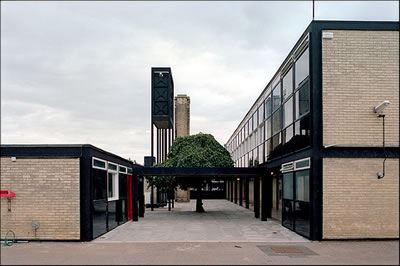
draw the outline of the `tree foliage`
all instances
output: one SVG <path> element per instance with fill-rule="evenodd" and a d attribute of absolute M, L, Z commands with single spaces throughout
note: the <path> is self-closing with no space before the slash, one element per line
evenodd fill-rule
<path fill-rule="evenodd" d="M 234 163 L 228 151 L 220 144 L 216 141 L 214 137 L 210 134 L 199 133 L 199 134 L 177 138 L 172 145 L 165 161 L 154 166 L 157 167 L 173 167 L 202 168 L 206 167 L 227 168 L 234 167 Z M 149 185 L 155 185 L 160 188 L 169 189 L 174 189 L 178 186 L 184 189 L 197 187 L 199 178 L 180 178 L 178 179 L 174 177 L 163 176 L 161 177 L 157 177 L 149 178 Z"/>

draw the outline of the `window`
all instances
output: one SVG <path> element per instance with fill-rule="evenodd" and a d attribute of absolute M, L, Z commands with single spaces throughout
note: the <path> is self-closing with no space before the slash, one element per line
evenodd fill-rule
<path fill-rule="evenodd" d="M 265 117 L 268 118 L 271 114 L 272 113 L 271 110 L 272 106 L 271 103 L 272 105 L 271 100 L 271 94 L 269 94 L 266 100 L 265 105 Z"/>
<path fill-rule="evenodd" d="M 302 201 L 309 202 L 309 170 L 303 170 L 305 171 L 300 171 L 296 172 L 296 200 Z"/>
<path fill-rule="evenodd" d="M 281 109 L 280 109 L 274 113 L 272 117 L 272 133 L 273 135 L 277 133 L 281 130 L 282 126 L 281 113 Z"/>
<path fill-rule="evenodd" d="M 290 125 L 293 121 L 293 97 L 291 97 L 283 106 L 283 128 L 285 128 Z"/>
<path fill-rule="evenodd" d="M 303 118 L 295 123 L 295 130 L 294 135 L 295 148 L 298 149 L 303 148 L 310 145 L 311 144 L 311 140 L 310 135 L 311 134 L 310 127 L 310 116 L 306 116 L 308 117 Z"/>
<path fill-rule="evenodd" d="M 115 164 L 109 163 L 108 162 L 109 168 L 107 176 L 107 195 L 108 201 L 115 200 L 119 199 L 118 198 L 118 178 L 117 165 Z"/>
<path fill-rule="evenodd" d="M 269 139 L 271 136 L 271 129 L 272 131 L 271 124 L 272 118 L 268 118 L 270 119 L 267 119 L 266 127 L 265 132 L 266 130 L 266 139 Z"/>
<path fill-rule="evenodd" d="M 107 161 L 103 160 L 93 157 L 92 160 L 92 167 L 98 169 L 106 170 L 107 169 L 106 166 L 106 162 Z"/>
<path fill-rule="evenodd" d="M 286 74 L 283 79 L 282 85 L 283 85 L 282 97 L 283 99 L 284 100 L 290 96 L 293 90 L 293 82 L 292 75 L 293 77 L 292 69 L 292 67 Z"/>
<path fill-rule="evenodd" d="M 264 103 L 263 103 L 259 106 L 258 111 L 258 125 L 264 121 Z"/>
<path fill-rule="evenodd" d="M 117 171 L 117 165 L 112 163 L 108 162 L 108 169 L 110 170 Z"/>
<path fill-rule="evenodd" d="M 296 108 L 296 119 L 297 119 L 308 113 L 310 109 L 310 99 L 309 84 L 308 82 L 304 84 L 303 85 L 295 94 Z"/>
<path fill-rule="evenodd" d="M 291 173 L 284 173 L 283 176 L 283 199 L 287 199 L 292 200 L 293 198 L 293 172 L 289 172 Z"/>
<path fill-rule="evenodd" d="M 279 107 L 281 103 L 281 96 L 280 85 L 278 82 L 278 84 L 274 89 L 272 95 L 272 102 L 273 106 L 272 111 L 274 111 L 279 108 Z"/>
<path fill-rule="evenodd" d="M 296 89 L 302 81 L 309 75 L 309 54 L 308 47 L 303 53 L 297 60 L 295 64 L 295 80 L 296 86 L 295 85 Z"/>
<path fill-rule="evenodd" d="M 119 168 L 119 172 L 122 173 L 127 173 L 127 168 L 123 166 L 120 165 Z"/>

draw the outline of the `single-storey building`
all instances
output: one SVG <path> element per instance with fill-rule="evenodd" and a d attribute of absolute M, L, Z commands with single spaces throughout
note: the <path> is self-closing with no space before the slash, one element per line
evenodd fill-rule
<path fill-rule="evenodd" d="M 15 233 L 16 239 L 61 240 L 79 240 L 84 241 L 91 240 L 113 229 L 131 219 L 138 220 L 137 206 L 132 206 L 133 202 L 137 202 L 139 190 L 135 189 L 139 183 L 133 172 L 142 166 L 91 145 L 85 144 L 83 145 L 1 145 L 1 188 L 2 192 L 1 203 L 1 238 L 3 239 L 10 229 Z M 10 191 L 16 195 L 12 197 L 2 197 Z"/>

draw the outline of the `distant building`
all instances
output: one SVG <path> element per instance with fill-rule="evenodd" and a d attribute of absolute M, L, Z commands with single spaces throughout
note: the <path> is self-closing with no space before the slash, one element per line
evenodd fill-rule
<path fill-rule="evenodd" d="M 184 94 L 178 94 L 175 98 L 175 137 L 190 136 L 190 97 Z M 190 191 L 182 190 L 178 188 L 175 194 L 175 200 L 179 202 L 186 202 L 190 201 Z"/>
<path fill-rule="evenodd" d="M 235 162 L 236 167 L 264 167 L 268 176 L 262 180 L 261 206 L 272 204 L 272 209 L 263 211 L 281 222 L 283 226 L 313 240 L 364 238 L 399 238 L 399 22 L 328 21 L 312 21 L 233 133 L 225 145 Z M 250 194 L 249 201 L 253 204 L 253 180 L 244 182 L 235 178 L 227 183 L 226 197 L 232 201 L 234 197 Z M 374 107 L 386 101 L 391 101 L 383 112 L 374 113 Z M 250 187 L 244 191 L 242 184 L 250 181 Z M 264 186 L 273 188 L 266 192 Z"/>

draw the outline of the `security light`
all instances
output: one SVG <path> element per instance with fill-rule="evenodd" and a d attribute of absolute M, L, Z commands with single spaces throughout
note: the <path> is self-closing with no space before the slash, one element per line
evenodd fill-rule
<path fill-rule="evenodd" d="M 384 100 L 383 102 L 373 108 L 373 112 L 375 113 L 379 113 L 379 112 L 383 111 L 383 110 L 386 106 L 390 104 L 390 101 L 388 100 Z"/>

